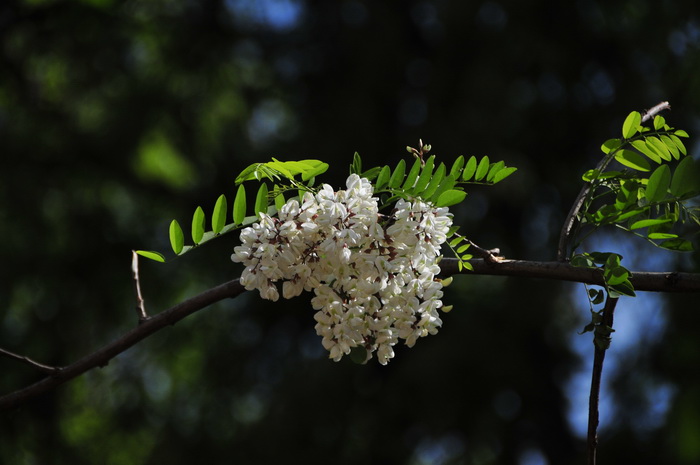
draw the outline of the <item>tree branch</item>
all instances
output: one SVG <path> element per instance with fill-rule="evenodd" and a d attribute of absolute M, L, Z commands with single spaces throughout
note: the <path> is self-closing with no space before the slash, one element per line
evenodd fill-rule
<path fill-rule="evenodd" d="M 67 366 L 34 384 L 0 397 L 0 411 L 13 408 L 66 382 L 93 368 L 105 366 L 113 358 L 152 334 L 218 301 L 238 296 L 245 290 L 238 280 L 233 280 L 206 291 L 145 320 L 125 334 L 94 352 Z M 446 258 L 441 261 L 442 277 L 458 274 L 514 276 L 519 277 L 540 278 L 603 285 L 603 277 L 600 270 L 576 267 L 564 262 L 542 262 L 500 259 L 494 262 L 477 259 L 468 261 L 473 265 L 473 271 L 463 270 L 459 272 L 457 259 Z M 633 272 L 630 280 L 637 291 L 676 292 L 700 292 L 700 274 L 672 272 Z"/>
<path fill-rule="evenodd" d="M 106 366 L 111 359 L 152 334 L 167 326 L 172 325 L 186 317 L 212 304 L 225 299 L 235 297 L 246 291 L 237 279 L 217 286 L 172 307 L 146 320 L 142 320 L 140 324 L 122 336 L 103 347 L 34 384 L 6 395 L 0 398 L 0 411 L 13 408 L 66 382 L 93 368 Z"/>
<path fill-rule="evenodd" d="M 610 339 L 609 335 L 612 330 L 614 312 L 618 299 L 607 295 L 602 315 L 602 334 L 595 334 L 594 341 L 594 355 L 589 402 L 589 409 L 587 439 L 588 451 L 588 465 L 596 465 L 598 440 L 597 431 L 599 424 L 599 407 L 600 389 L 604 359 L 608 347 L 610 343 Z M 594 331 L 600 331 L 597 327 Z"/>

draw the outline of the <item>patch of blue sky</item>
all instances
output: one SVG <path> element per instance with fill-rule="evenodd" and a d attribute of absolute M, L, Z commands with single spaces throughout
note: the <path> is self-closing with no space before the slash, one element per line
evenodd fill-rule
<path fill-rule="evenodd" d="M 234 21 L 239 27 L 246 28 L 264 28 L 279 32 L 287 32 L 296 28 L 301 22 L 304 11 L 304 7 L 303 2 L 296 0 L 226 0 L 225 5 L 232 17 Z"/>

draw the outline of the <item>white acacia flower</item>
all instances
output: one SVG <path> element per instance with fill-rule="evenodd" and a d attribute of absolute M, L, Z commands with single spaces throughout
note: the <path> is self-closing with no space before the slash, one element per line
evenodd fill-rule
<path fill-rule="evenodd" d="M 304 290 L 315 292 L 310 304 L 315 310 L 315 329 L 331 359 L 338 361 L 356 347 L 365 347 L 368 359 L 375 355 L 382 365 L 394 358 L 394 346 L 402 341 L 412 347 L 417 339 L 437 332 L 442 323 L 437 311 L 442 305 L 442 282 L 434 278 L 441 272 L 438 263 L 441 245 L 446 241 L 452 218 L 447 208 L 435 208 L 420 200 L 410 201 L 399 199 L 390 215 L 379 214 L 379 199 L 373 195 L 373 185 L 367 180 L 353 173 L 346 180 L 346 190 L 335 191 L 328 185 L 323 185 L 317 193 L 305 192 L 301 200 L 291 199 L 280 208 L 276 219 L 261 213 L 260 221 L 241 230 L 241 245 L 234 248 L 232 260 L 246 265 L 239 282 L 248 290 L 257 289 L 263 298 L 275 301 L 279 298 L 278 282 L 282 282 L 282 296 L 287 299 L 297 296 Z"/>

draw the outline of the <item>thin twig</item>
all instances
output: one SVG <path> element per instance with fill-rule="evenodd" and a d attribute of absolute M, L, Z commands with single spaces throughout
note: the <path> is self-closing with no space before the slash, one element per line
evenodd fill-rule
<path fill-rule="evenodd" d="M 38 370 L 43 373 L 50 375 L 53 375 L 59 372 L 63 368 L 59 367 L 51 366 L 47 365 L 37 362 L 26 356 L 22 356 L 9 351 L 5 349 L 0 348 L 0 355 L 19 361 L 28 365 Z"/>
<path fill-rule="evenodd" d="M 599 409 L 600 389 L 604 359 L 609 343 L 600 343 L 597 334 L 594 338 L 594 357 L 589 402 L 589 409 L 587 439 L 588 451 L 588 465 L 596 465 L 598 438 L 597 431 L 599 423 Z M 605 331 L 611 330 L 613 326 L 613 315 L 618 299 L 608 295 L 604 307 L 602 317 L 602 324 Z"/>
<path fill-rule="evenodd" d="M 578 215 L 590 192 L 592 184 L 587 181 L 584 185 L 573 203 L 571 208 L 563 224 L 558 245 L 557 256 L 557 261 L 565 261 L 567 258 L 567 251 L 572 234 L 572 231 Z M 651 119 L 660 112 L 671 108 L 668 101 L 664 101 L 645 111 L 642 115 L 641 123 L 643 123 Z M 613 159 L 610 153 L 601 160 L 595 168 L 598 172 L 602 172 Z"/>
<path fill-rule="evenodd" d="M 504 259 L 498 255 L 500 255 L 500 248 L 489 249 L 485 249 L 479 246 L 469 239 L 465 237 L 466 242 L 470 245 L 470 251 L 475 255 L 483 259 L 488 262 L 492 263 L 496 263 Z"/>
<path fill-rule="evenodd" d="M 132 270 L 134 282 L 136 298 L 136 308 L 138 317 L 140 323 L 148 319 L 148 316 L 145 309 L 145 303 L 141 293 L 139 273 L 138 264 L 138 254 L 132 250 Z"/>

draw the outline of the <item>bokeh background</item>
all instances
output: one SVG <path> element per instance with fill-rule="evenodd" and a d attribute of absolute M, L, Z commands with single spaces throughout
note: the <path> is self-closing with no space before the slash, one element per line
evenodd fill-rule
<path fill-rule="evenodd" d="M 4 0 L 0 12 L 0 346 L 50 364 L 66 365 L 136 325 L 130 266 L 132 248 L 168 250 L 167 227 L 173 217 L 186 224 L 198 204 L 209 213 L 218 194 L 233 196 L 235 174 L 255 160 L 318 158 L 333 164 L 323 181 L 340 185 L 356 150 L 370 164 L 395 164 L 420 137 L 446 162 L 461 154 L 491 157 L 520 168 L 517 174 L 492 189 L 475 188 L 455 217 L 470 238 L 485 247 L 499 247 L 508 258 L 554 260 L 559 227 L 580 187 L 580 174 L 599 160 L 601 142 L 618 134 L 625 115 L 669 99 L 674 109 L 665 115 L 670 125 L 700 134 L 700 9 L 694 0 L 550 1 L 480 0 L 332 1 L 310 0 Z M 539 280 L 459 276 L 444 299 L 455 306 L 439 335 L 420 340 L 414 349 L 401 349 L 388 367 L 328 361 L 316 335 L 308 296 L 272 305 L 252 293 L 213 306 L 149 338 L 108 364 L 0 417 L 0 464 L 306 463 L 554 465 L 584 463 L 591 336 L 577 334 L 590 317 L 581 286 Z M 642 295 L 621 301 L 606 372 L 599 455 L 602 463 L 700 464 L 700 317 L 696 296 Z M 141 261 L 141 277 L 148 311 L 156 312 L 241 273 L 228 259 L 238 237 L 230 235 L 166 265 Z M 700 271 L 699 254 L 674 255 L 603 234 L 590 250 L 621 250 L 630 268 Z M 41 375 L 9 359 L 0 359 L 0 389 L 5 393 L 38 380 Z"/>

